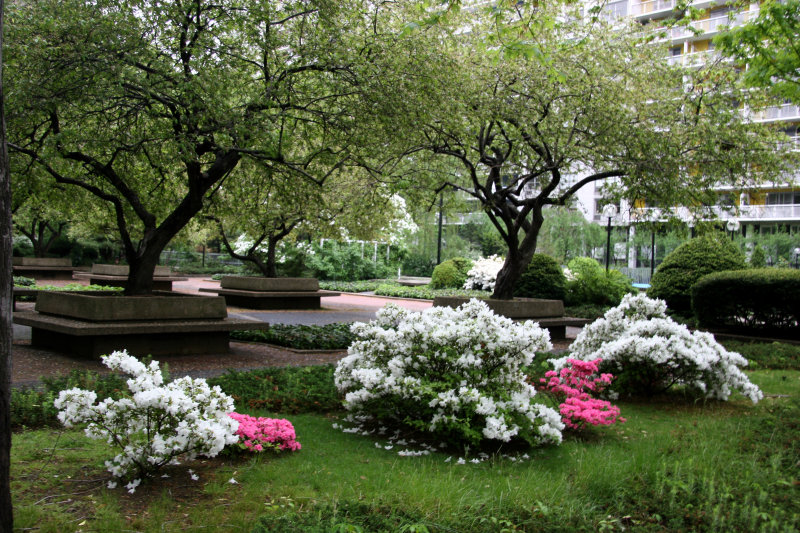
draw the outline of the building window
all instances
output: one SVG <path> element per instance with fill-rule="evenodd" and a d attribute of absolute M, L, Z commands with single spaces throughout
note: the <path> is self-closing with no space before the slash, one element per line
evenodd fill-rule
<path fill-rule="evenodd" d="M 782 192 L 771 192 L 766 194 L 766 205 L 789 205 L 800 204 L 800 191 L 786 191 Z"/>

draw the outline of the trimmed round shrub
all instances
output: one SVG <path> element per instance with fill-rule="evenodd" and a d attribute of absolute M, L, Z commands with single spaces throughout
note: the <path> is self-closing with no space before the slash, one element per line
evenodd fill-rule
<path fill-rule="evenodd" d="M 469 270 L 473 267 L 473 262 L 465 258 L 452 258 L 441 263 L 434 268 L 432 275 L 430 286 L 435 289 L 450 288 L 462 288 L 467 279 Z"/>
<path fill-rule="evenodd" d="M 566 279 L 560 266 L 556 260 L 545 254 L 534 254 L 530 263 L 517 284 L 514 291 L 514 296 L 520 297 L 563 300 L 565 296 Z"/>
<path fill-rule="evenodd" d="M 420 312 L 414 312 L 389 304 L 378 312 L 376 320 L 366 323 L 354 323 L 352 329 L 359 339 L 348 349 L 348 355 L 338 363 L 335 373 L 336 386 L 345 396 L 344 406 L 350 412 L 349 421 L 357 423 L 362 433 L 383 426 L 383 432 L 397 430 L 405 434 L 423 434 L 427 441 L 445 443 L 455 448 L 521 440 L 533 445 L 560 442 L 563 426 L 559 413 L 549 407 L 535 402 L 536 390 L 530 383 L 524 369 L 531 364 L 537 351 L 550 350 L 549 334 L 532 321 L 521 323 L 494 314 L 484 302 L 474 299 L 457 308 L 433 307 Z"/>
<path fill-rule="evenodd" d="M 691 286 L 704 275 L 727 270 L 740 270 L 746 268 L 744 255 L 736 245 L 722 236 L 714 235 L 705 235 L 684 243 L 667 256 L 655 272 L 651 280 L 651 286 L 647 293 L 649 297 L 663 299 L 671 311 L 684 316 L 691 315 Z"/>
<path fill-rule="evenodd" d="M 692 307 L 699 324 L 705 327 L 715 327 L 734 328 L 738 331 L 745 329 L 772 334 L 783 337 L 800 338 L 800 270 L 763 268 L 745 270 L 725 271 L 707 275 L 699 279 L 692 288 Z"/>
<path fill-rule="evenodd" d="M 607 272 L 594 258 L 581 257 L 570 260 L 568 267 L 566 287 L 565 304 L 570 306 L 583 305 L 618 305 L 625 294 L 632 294 L 636 293 L 629 278 L 617 270 L 611 269 Z"/>
<path fill-rule="evenodd" d="M 667 317 L 665 302 L 641 295 L 625 295 L 619 306 L 611 309 L 601 318 L 584 328 L 570 347 L 570 355 L 560 359 L 551 360 L 558 372 L 566 363 L 568 358 L 590 361 L 601 359 L 600 372 L 615 375 L 614 389 L 622 393 L 648 396 L 663 392 L 675 385 L 684 386 L 691 391 L 712 399 L 727 400 L 733 390 L 737 390 L 755 403 L 764 397 L 759 388 L 751 382 L 741 368 L 748 364 L 746 359 L 737 353 L 728 351 L 709 333 L 699 331 L 691 332 L 684 326 Z"/>

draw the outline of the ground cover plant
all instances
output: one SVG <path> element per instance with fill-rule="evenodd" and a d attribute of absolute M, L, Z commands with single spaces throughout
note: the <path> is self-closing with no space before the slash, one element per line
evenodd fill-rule
<path fill-rule="evenodd" d="M 319 281 L 320 289 L 327 290 L 358 293 L 375 291 L 380 285 L 387 285 L 401 287 L 394 280 L 386 279 L 381 280 L 344 281 Z"/>
<path fill-rule="evenodd" d="M 301 367 L 273 367 L 247 371 L 230 371 L 223 375 L 207 380 L 211 386 L 219 386 L 224 392 L 232 397 L 238 410 L 266 409 L 275 412 L 288 413 L 327 412 L 341 409 L 341 396 L 333 383 L 334 367 L 330 365 L 317 365 Z"/>
<path fill-rule="evenodd" d="M 248 331 L 233 331 L 229 337 L 236 340 L 267 343 L 296 349 L 311 350 L 344 350 L 351 344 L 355 337 L 351 332 L 349 324 L 336 323 L 325 325 L 296 325 L 272 324 L 268 330 Z"/>
<path fill-rule="evenodd" d="M 418 299 L 427 299 L 431 300 L 437 297 L 448 297 L 452 296 L 457 297 L 485 299 L 489 298 L 489 293 L 481 290 L 471 290 L 460 288 L 433 289 L 430 285 L 410 287 L 397 285 L 381 284 L 375 290 L 375 295 L 384 296 Z"/>

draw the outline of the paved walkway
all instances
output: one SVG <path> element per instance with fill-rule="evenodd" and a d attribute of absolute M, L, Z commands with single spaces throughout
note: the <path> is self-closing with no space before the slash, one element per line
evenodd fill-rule
<path fill-rule="evenodd" d="M 414 300 L 344 293 L 339 296 L 322 298 L 322 310 L 290 311 L 279 310 L 271 311 L 251 310 L 233 307 L 228 308 L 229 316 L 277 324 L 320 325 L 374 320 L 376 311 L 390 302 L 410 310 L 418 311 L 431 307 L 432 302 L 428 300 Z M 191 277 L 186 281 L 173 283 L 173 290 L 177 292 L 210 296 L 210 294 L 198 292 L 200 288 L 219 288 L 220 283 L 205 277 Z M 26 326 L 14 325 L 14 340 L 27 340 L 31 338 L 30 328 Z M 20 309 L 24 308 L 26 304 L 21 304 Z"/>
<path fill-rule="evenodd" d="M 410 310 L 418 311 L 431 307 L 432 301 L 426 301 L 404 299 L 388 298 L 376 296 L 345 293 L 334 297 L 325 297 L 321 299 L 322 305 L 322 310 L 297 311 L 279 310 L 272 311 L 252 310 L 233 307 L 228 308 L 229 315 L 254 320 L 272 323 L 287 324 L 320 325 L 361 321 L 368 321 L 374 319 L 376 311 L 390 302 Z M 199 288 L 219 288 L 219 282 L 210 280 L 206 278 L 190 278 L 184 282 L 174 282 L 173 291 L 191 294 L 209 294 L 199 292 Z"/>

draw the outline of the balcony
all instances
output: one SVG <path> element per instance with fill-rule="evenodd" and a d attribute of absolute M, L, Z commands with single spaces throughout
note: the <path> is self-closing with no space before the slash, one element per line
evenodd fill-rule
<path fill-rule="evenodd" d="M 740 26 L 748 21 L 752 17 L 756 16 L 757 12 L 753 11 L 739 12 L 730 18 L 728 13 L 724 15 L 702 20 L 693 21 L 691 26 L 695 31 L 693 31 L 689 28 L 681 26 L 669 29 L 669 36 L 673 41 L 691 39 L 697 37 L 695 30 L 701 32 L 702 38 L 707 38 L 717 33 L 723 28 Z"/>
<path fill-rule="evenodd" d="M 792 104 L 783 104 L 785 105 L 769 107 L 765 110 L 753 114 L 753 120 L 757 122 L 768 122 L 785 120 L 800 119 L 800 106 Z"/>
<path fill-rule="evenodd" d="M 669 56 L 667 59 L 668 65 L 681 65 L 687 67 L 700 67 L 714 60 L 717 56 L 716 52 L 712 50 L 708 51 L 696 52 L 673 56 Z"/>
<path fill-rule="evenodd" d="M 734 206 L 727 207 L 717 206 L 704 208 L 700 218 L 726 220 L 735 216 L 741 222 L 800 221 L 800 204 L 776 204 L 772 205 L 758 205 L 740 206 L 737 214 Z M 687 214 L 679 211 L 657 208 L 640 208 L 631 210 L 631 222 L 638 222 L 666 220 L 670 215 L 689 221 Z"/>
<path fill-rule="evenodd" d="M 633 3 L 631 7 L 631 15 L 638 17 L 645 15 L 647 16 L 662 13 L 668 11 L 672 11 L 675 7 L 675 0 L 650 0 L 640 3 Z"/>

